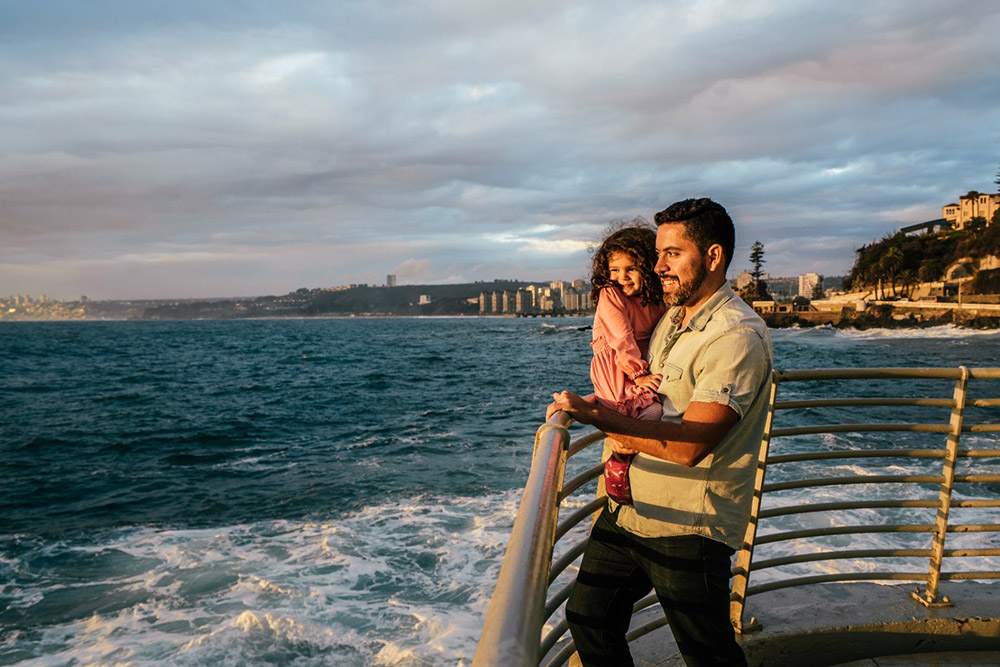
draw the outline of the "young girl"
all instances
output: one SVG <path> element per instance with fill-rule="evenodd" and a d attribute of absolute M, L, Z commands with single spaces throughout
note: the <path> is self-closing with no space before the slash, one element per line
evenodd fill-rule
<path fill-rule="evenodd" d="M 655 232 L 644 224 L 632 223 L 613 232 L 605 238 L 593 257 L 592 296 L 597 306 L 593 327 L 591 376 L 597 402 L 633 418 L 659 420 L 661 408 L 656 391 L 659 385 L 659 376 L 651 376 L 645 359 L 653 329 L 665 311 L 661 284 L 654 271 L 656 261 Z M 605 460 L 605 487 L 609 496 L 618 503 L 629 505 L 632 501 L 627 472 L 633 456 L 613 453 Z"/>

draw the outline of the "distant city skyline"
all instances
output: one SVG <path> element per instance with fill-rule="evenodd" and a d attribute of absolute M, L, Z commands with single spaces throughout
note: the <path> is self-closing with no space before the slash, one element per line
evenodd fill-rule
<path fill-rule="evenodd" d="M 226 4 L 49 1 L 0 3 L 0 295 L 43 294 L 58 300 L 198 298 L 287 293 L 302 287 L 381 283 L 392 274 L 399 285 L 487 281 L 501 275 L 536 281 L 587 278 L 590 248 L 614 219 L 647 218 L 679 198 L 710 196 L 726 206 L 738 225 L 731 277 L 747 267 L 750 244 L 761 241 L 771 275 L 846 275 L 858 248 L 908 225 L 940 218 L 942 208 L 970 190 L 993 192 L 1000 154 L 1000 5 L 973 0 L 882 0 L 875 2 L 675 0 L 621 4 L 593 2 L 362 3 Z"/>
<path fill-rule="evenodd" d="M 54 298 L 46 294 L 19 293 L 6 295 L 0 294 L 0 305 L 28 303 L 75 302 L 89 302 L 97 300 L 118 301 L 152 301 L 230 299 L 244 299 L 271 295 L 275 296 L 291 292 L 280 293 L 273 290 L 255 294 L 241 294 L 202 296 L 178 295 L 166 297 L 107 299 L 94 299 L 87 295 L 72 296 L 64 299 Z M 481 284 L 486 292 L 493 292 L 491 287 L 494 283 L 511 281 L 542 285 L 564 283 L 580 290 L 580 283 L 590 284 L 588 279 L 554 279 L 530 280 L 513 277 L 498 278 L 470 283 L 420 283 L 398 284 L 393 274 L 387 274 L 384 283 L 357 283 L 345 285 L 304 286 L 298 289 L 317 290 L 335 290 L 359 288 L 380 288 L 428 286 L 454 284 Z M 817 274 L 811 273 L 780 276 L 773 276 L 768 272 L 763 272 L 761 278 L 765 281 L 779 281 L 783 283 L 799 282 L 805 276 Z M 744 270 L 737 274 L 728 276 L 728 280 L 741 289 L 751 279 L 749 271 Z M 847 272 L 835 275 L 817 275 L 819 279 L 840 281 L 847 277 Z"/>

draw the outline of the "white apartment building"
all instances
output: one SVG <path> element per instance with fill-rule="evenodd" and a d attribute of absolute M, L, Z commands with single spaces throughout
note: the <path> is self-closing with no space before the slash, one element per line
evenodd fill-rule
<path fill-rule="evenodd" d="M 800 275 L 798 279 L 798 295 L 811 299 L 815 286 L 821 281 L 821 277 L 813 271 L 805 274 Z"/>

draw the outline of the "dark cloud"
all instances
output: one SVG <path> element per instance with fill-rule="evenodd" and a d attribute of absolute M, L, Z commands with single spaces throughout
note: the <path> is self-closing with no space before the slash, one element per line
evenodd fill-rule
<path fill-rule="evenodd" d="M 711 195 L 727 205 L 739 222 L 738 254 L 759 238 L 767 247 L 768 269 L 776 274 L 847 272 L 856 247 L 906 224 L 939 216 L 941 206 L 971 188 L 989 190 L 997 167 L 1000 9 L 979 1 L 804 2 L 697 0 L 619 4 L 566 2 L 302 2 L 279 8 L 272 3 L 121 2 L 0 3 L 0 293 L 89 294 L 93 297 L 200 296 L 283 292 L 303 286 L 382 281 L 392 271 L 410 283 L 519 277 L 535 279 L 583 277 L 587 264 L 586 248 L 610 220 L 651 214 L 677 198 Z"/>

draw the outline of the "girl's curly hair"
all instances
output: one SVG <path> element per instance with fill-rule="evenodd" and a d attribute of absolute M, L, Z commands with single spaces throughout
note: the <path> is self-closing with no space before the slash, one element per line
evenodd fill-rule
<path fill-rule="evenodd" d="M 601 288 L 615 285 L 610 278 L 608 264 L 612 254 L 618 251 L 627 254 L 635 261 L 641 277 L 641 284 L 638 294 L 642 307 L 662 302 L 662 285 L 654 269 L 657 259 L 655 244 L 656 232 L 648 222 L 641 218 L 612 224 L 604 240 L 594 253 L 591 279 L 593 303 L 597 304 Z"/>

